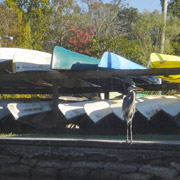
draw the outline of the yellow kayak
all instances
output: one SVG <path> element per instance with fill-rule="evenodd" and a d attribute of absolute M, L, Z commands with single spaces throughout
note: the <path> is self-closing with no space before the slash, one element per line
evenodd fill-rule
<path fill-rule="evenodd" d="M 179 68 L 180 66 L 180 57 L 178 56 L 162 54 L 155 53 L 151 53 L 150 57 L 149 68 Z M 161 76 L 157 76 L 163 79 L 171 82 L 180 83 L 180 74 L 178 75 Z"/>

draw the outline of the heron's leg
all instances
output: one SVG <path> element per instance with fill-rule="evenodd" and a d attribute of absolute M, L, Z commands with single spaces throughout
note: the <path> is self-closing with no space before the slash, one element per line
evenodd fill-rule
<path fill-rule="evenodd" d="M 132 134 L 132 119 L 130 122 L 130 128 L 131 140 L 131 145 L 133 141 Z"/>
<path fill-rule="evenodd" d="M 128 139 L 129 134 L 129 123 L 127 121 L 127 137 L 126 141 L 128 144 L 129 138 Z"/>

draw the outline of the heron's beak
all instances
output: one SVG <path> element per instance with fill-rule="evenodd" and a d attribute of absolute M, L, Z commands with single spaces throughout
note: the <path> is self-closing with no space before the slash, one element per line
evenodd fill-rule
<path fill-rule="evenodd" d="M 143 91 L 145 89 L 138 87 L 134 88 L 138 91 Z"/>

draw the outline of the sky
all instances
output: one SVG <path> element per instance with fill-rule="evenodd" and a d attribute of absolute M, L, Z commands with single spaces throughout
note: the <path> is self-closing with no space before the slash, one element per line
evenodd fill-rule
<path fill-rule="evenodd" d="M 133 7 L 138 9 L 140 11 L 138 12 L 143 12 L 144 10 L 145 9 L 149 9 L 147 10 L 151 12 L 154 11 L 156 9 L 160 11 L 161 11 L 161 9 L 160 0 L 129 0 L 126 2 L 129 2 L 129 5 Z"/>
<path fill-rule="evenodd" d="M 148 9 L 148 11 L 152 12 L 156 9 L 160 11 L 161 11 L 160 0 L 126 0 L 126 2 L 130 4 L 128 5 L 138 9 L 140 11 L 138 12 L 142 12 L 145 10 L 143 9 Z M 111 2 L 111 0 L 104 0 L 104 2 Z M 4 1 L 5 0 L 0 0 L 0 2 Z M 76 0 L 80 2 L 82 1 L 80 0 Z M 168 0 L 169 3 L 170 0 Z"/>
<path fill-rule="evenodd" d="M 161 12 L 162 9 L 160 4 L 160 0 L 126 0 L 126 2 L 130 4 L 128 5 L 138 9 L 138 11 L 142 13 L 145 9 L 146 9 L 151 12 L 152 12 L 157 9 L 157 10 Z M 102 0 L 105 2 L 111 2 L 111 0 Z M 168 3 L 170 0 L 167 0 Z"/>

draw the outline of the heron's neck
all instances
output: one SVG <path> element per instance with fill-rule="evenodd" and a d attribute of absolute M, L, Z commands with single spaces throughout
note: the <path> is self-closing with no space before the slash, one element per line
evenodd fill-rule
<path fill-rule="evenodd" d="M 132 93 L 133 98 L 136 98 L 136 92 L 134 91 L 130 91 L 131 95 Z"/>

